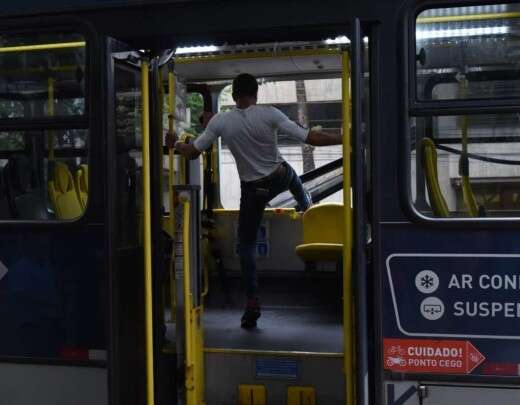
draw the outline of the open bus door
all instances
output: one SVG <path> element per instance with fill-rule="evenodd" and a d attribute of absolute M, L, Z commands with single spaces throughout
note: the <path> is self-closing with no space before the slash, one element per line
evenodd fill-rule
<path fill-rule="evenodd" d="M 143 193 L 140 187 L 142 176 L 142 134 L 143 124 L 140 119 L 143 109 L 143 88 L 139 53 L 112 38 L 107 38 L 106 68 L 107 100 L 107 168 L 108 184 L 111 191 L 107 193 L 108 201 L 109 264 L 110 272 L 110 340 L 109 373 L 111 404 L 144 404 L 146 382 L 144 378 L 146 365 L 145 346 L 145 336 L 142 330 L 145 315 L 144 308 L 145 299 L 143 285 L 144 246 L 140 230 L 142 221 Z"/>
<path fill-rule="evenodd" d="M 196 397 L 195 390 L 201 388 L 207 404 L 237 403 L 242 404 L 286 403 L 291 404 L 326 402 L 330 404 L 354 403 L 356 374 L 354 358 L 355 311 L 367 310 L 364 305 L 365 293 L 356 294 L 360 304 L 353 307 L 353 280 L 361 284 L 352 272 L 353 244 L 353 207 L 358 222 L 354 229 L 362 229 L 366 226 L 363 198 L 352 203 L 352 189 L 364 193 L 364 147 L 361 129 L 362 68 L 361 64 L 362 40 L 358 23 L 357 37 L 360 44 L 350 50 L 343 48 L 329 51 L 330 58 L 336 58 L 341 86 L 342 131 L 344 135 L 343 160 L 344 202 L 341 206 L 343 221 L 336 221 L 345 236 L 343 247 L 343 265 L 339 266 L 344 285 L 338 289 L 342 298 L 334 308 L 327 306 L 328 302 L 312 296 L 317 291 L 302 283 L 303 292 L 292 287 L 296 274 L 304 280 L 312 280 L 317 274 L 295 273 L 291 282 L 282 286 L 280 282 L 285 275 L 280 273 L 272 285 L 263 284 L 267 303 L 259 328 L 254 331 L 243 331 L 236 322 L 239 318 L 241 309 L 230 304 L 224 308 L 217 302 L 223 298 L 217 285 L 212 285 L 210 297 L 202 315 L 202 303 L 198 303 L 197 276 L 202 270 L 197 259 L 190 259 L 190 273 L 186 272 L 186 263 L 176 265 L 177 301 L 177 352 L 179 370 L 185 370 L 185 396 L 179 396 L 188 403 L 190 392 Z M 233 232 L 238 218 L 238 210 L 218 208 L 213 210 L 220 247 L 234 252 L 236 237 Z M 285 210 L 271 209 L 266 215 L 270 227 L 289 239 L 302 214 L 294 212 L 294 219 L 287 221 Z M 225 56 L 217 55 L 214 60 L 189 57 L 176 59 L 176 73 L 190 75 L 194 71 L 204 69 L 204 63 L 218 63 L 223 72 L 227 69 Z M 182 244 L 182 249 L 175 250 L 183 257 L 199 256 L 194 243 L 188 248 L 185 242 L 198 233 L 198 219 L 190 214 L 193 224 L 184 223 L 183 229 L 191 233 L 176 237 Z M 361 277 L 365 274 L 363 261 L 365 245 L 364 230 L 356 240 L 356 261 Z M 192 191 L 179 189 L 175 193 L 187 195 L 179 205 L 188 203 L 189 210 L 194 210 Z M 290 256 L 290 247 L 273 243 L 270 248 Z M 204 346 L 200 345 L 202 329 L 193 330 L 203 319 L 205 327 Z M 290 56 L 297 58 L 309 57 L 310 51 L 297 55 L 295 50 Z M 226 263 L 229 269 L 236 258 L 231 252 Z M 352 164 L 352 146 L 360 158 Z M 283 58 L 287 55 L 259 55 L 264 58 Z M 358 118 L 355 123 L 351 118 L 351 105 Z M 357 91 L 357 101 L 351 99 L 351 90 Z M 182 310 L 180 301 L 181 295 L 187 304 Z M 358 78 L 354 84 L 351 72 L 355 72 Z M 362 358 L 367 352 L 363 349 L 357 354 Z M 185 279 L 195 282 L 186 288 Z M 206 77 L 216 70 L 213 64 Z M 234 64 L 238 63 L 236 55 L 231 55 Z M 187 69 L 188 64 L 196 64 L 196 68 Z M 284 264 L 276 263 L 282 271 Z M 332 309 L 339 315 L 328 313 Z M 361 381 L 366 381 L 364 372 Z M 204 356 L 197 360 L 201 352 Z"/>
<path fill-rule="evenodd" d="M 107 69 L 106 74 L 108 99 L 107 124 L 107 165 L 108 181 L 110 252 L 110 321 L 111 327 L 110 374 L 112 404 L 142 404 L 175 403 L 175 356 L 164 355 L 161 349 L 164 341 L 164 322 L 160 313 L 162 284 L 161 280 L 164 270 L 164 237 L 162 229 L 162 197 L 159 166 L 162 159 L 162 140 L 157 118 L 158 113 L 157 78 L 159 58 L 146 55 L 110 38 L 107 41 Z"/>

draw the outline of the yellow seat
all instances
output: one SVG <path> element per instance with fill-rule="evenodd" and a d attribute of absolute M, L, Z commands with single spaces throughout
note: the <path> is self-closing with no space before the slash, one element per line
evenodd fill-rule
<path fill-rule="evenodd" d="M 82 163 L 79 167 L 76 173 L 75 180 L 75 184 L 76 192 L 83 212 L 86 208 L 88 197 L 89 190 L 88 177 L 88 165 Z"/>
<path fill-rule="evenodd" d="M 48 175 L 50 179 L 48 183 L 49 193 L 50 199 L 57 217 L 60 219 L 72 219 L 77 218 L 81 215 L 83 211 L 76 192 L 72 175 L 67 165 L 61 162 L 54 162 L 53 168 L 53 172 Z"/>
<path fill-rule="evenodd" d="M 439 184 L 437 168 L 437 151 L 434 142 L 429 138 L 424 138 L 421 143 L 422 153 L 422 163 L 425 176 L 428 193 L 430 204 L 435 216 L 445 218 L 450 216 L 449 210 L 443 195 Z"/>
<path fill-rule="evenodd" d="M 296 254 L 306 262 L 321 261 L 339 261 L 342 257 L 344 238 L 344 209 L 342 204 L 336 203 L 324 203 L 312 207 L 305 212 L 303 216 L 303 244 L 296 246 Z"/>

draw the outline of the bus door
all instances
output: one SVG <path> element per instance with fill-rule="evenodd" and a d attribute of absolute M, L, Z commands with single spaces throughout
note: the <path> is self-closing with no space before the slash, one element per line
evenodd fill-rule
<path fill-rule="evenodd" d="M 163 263 L 166 243 L 162 232 L 161 221 L 162 197 L 160 187 L 161 183 L 153 180 L 159 178 L 162 149 L 159 145 L 159 127 L 155 118 L 158 113 L 157 102 L 157 86 L 158 58 L 148 56 L 112 39 L 108 39 L 107 69 L 106 73 L 109 104 L 107 112 L 107 163 L 110 236 L 111 243 L 110 264 L 111 340 L 110 373 L 112 401 L 116 404 L 155 404 L 168 402 L 173 403 L 175 392 L 175 376 L 174 355 L 163 355 L 161 348 L 165 338 L 164 324 L 159 313 L 161 306 L 161 280 L 165 267 Z"/>
<path fill-rule="evenodd" d="M 143 273 L 144 253 L 141 227 L 143 204 L 143 194 L 141 186 L 142 172 L 142 144 L 141 140 L 142 126 L 141 117 L 143 108 L 139 56 L 136 52 L 124 51 L 129 48 L 115 40 L 107 39 L 108 45 L 106 76 L 108 101 L 107 110 L 107 173 L 110 192 L 107 195 L 109 206 L 108 215 L 110 246 L 109 256 L 110 286 L 109 296 L 110 304 L 110 373 L 111 399 L 113 404 L 145 404 L 145 361 L 144 336 L 142 329 L 144 318 L 144 306 Z"/>
<path fill-rule="evenodd" d="M 204 306 L 204 363 L 190 365 L 200 352 L 197 334 L 202 331 L 185 328 L 186 334 L 177 344 L 191 344 L 191 348 L 178 346 L 177 355 L 185 354 L 186 373 L 193 373 L 193 378 L 197 378 L 196 366 L 203 371 L 204 381 L 195 382 L 195 388 L 204 387 L 206 404 L 237 403 L 241 405 L 273 403 L 308 404 L 325 402 L 329 404 L 354 403 L 356 374 L 354 367 L 354 340 L 355 330 L 352 280 L 356 279 L 352 271 L 353 245 L 353 214 L 359 215 L 356 229 L 363 229 L 366 225 L 363 207 L 363 199 L 352 201 L 352 189 L 363 193 L 364 147 L 361 130 L 362 71 L 362 35 L 358 26 L 358 45 L 349 50 L 345 47 L 331 50 L 327 56 L 333 59 L 338 72 L 337 86 L 341 88 L 341 130 L 345 140 L 342 152 L 344 169 L 341 183 L 344 187 L 343 204 L 317 204 L 313 211 L 320 214 L 322 222 L 330 216 L 346 236 L 342 254 L 344 260 L 340 276 L 344 281 L 343 289 L 334 272 L 322 273 L 306 273 L 301 262 L 301 271 L 286 271 L 292 268 L 285 256 L 290 257 L 292 230 L 301 222 L 301 215 L 290 209 L 273 208 L 267 211 L 262 240 L 259 246 L 270 246 L 268 251 L 259 251 L 259 263 L 266 270 L 262 285 L 265 302 L 261 321 L 257 329 L 248 332 L 240 328 L 239 320 L 242 311 L 239 280 L 235 265 L 238 261 L 236 250 L 238 209 L 215 208 L 215 233 L 218 237 L 211 241 L 214 247 L 220 247 L 224 257 L 223 264 L 227 268 L 225 288 L 217 282 L 212 284 Z M 182 288 L 181 276 L 187 277 L 181 262 L 176 265 L 178 332 L 190 315 L 192 328 L 200 319 L 196 305 L 197 293 L 195 284 L 183 295 L 188 304 L 182 310 L 179 300 Z M 176 58 L 177 70 L 189 76 L 194 71 L 204 71 L 204 64 L 213 63 L 204 78 L 218 70 L 213 66 L 217 63 L 221 72 L 230 69 L 223 55 L 203 59 L 190 57 Z M 359 236 L 355 250 L 361 249 L 355 263 L 364 275 L 365 236 Z M 299 62 L 309 57 L 309 52 L 295 53 L 287 55 L 260 54 L 261 58 L 293 57 Z M 320 251 L 321 256 L 306 257 L 307 262 L 332 262 L 335 266 L 338 259 L 326 256 Z M 282 244 L 268 243 L 278 239 L 283 234 L 290 243 Z M 364 309 L 363 298 L 367 296 L 361 292 L 356 310 Z M 237 68 L 237 55 L 231 55 L 233 73 Z M 186 395 L 193 384 L 186 374 Z M 361 160 L 352 161 L 352 147 Z M 262 73 L 269 75 L 271 71 L 259 64 Z M 275 257 L 280 257 L 279 262 L 272 261 L 273 268 L 266 265 Z M 351 119 L 351 109 L 358 119 L 354 123 Z M 210 275 L 216 282 L 218 268 Z M 232 286 L 233 294 L 225 290 L 226 285 Z M 309 287 L 311 280 L 315 280 L 316 288 Z M 351 72 L 355 72 L 357 79 L 354 84 Z M 188 69 L 191 64 L 197 64 L 197 69 Z M 324 290 L 328 291 L 327 300 L 322 295 Z M 220 165 L 220 175 L 227 175 Z M 189 272 L 190 281 L 197 275 Z M 252 59 L 241 55 L 250 64 Z M 191 271 L 201 272 L 191 265 Z M 313 57 L 318 61 L 324 54 Z M 228 152 L 224 145 L 222 156 Z M 330 213 L 329 208 L 340 208 Z M 299 266 L 299 258 L 294 254 Z M 323 290 L 318 292 L 318 284 Z"/>

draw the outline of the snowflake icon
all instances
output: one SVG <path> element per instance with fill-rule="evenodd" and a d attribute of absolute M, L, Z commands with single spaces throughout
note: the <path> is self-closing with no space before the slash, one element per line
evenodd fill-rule
<path fill-rule="evenodd" d="M 426 276 L 421 277 L 421 285 L 424 287 L 429 289 L 430 288 L 434 285 L 434 281 L 433 277 L 429 275 L 424 275 Z"/>
<path fill-rule="evenodd" d="M 415 285 L 419 292 L 426 294 L 430 294 L 434 292 L 438 289 L 439 285 L 439 277 L 434 271 L 430 270 L 422 270 L 416 275 L 415 280 Z"/>

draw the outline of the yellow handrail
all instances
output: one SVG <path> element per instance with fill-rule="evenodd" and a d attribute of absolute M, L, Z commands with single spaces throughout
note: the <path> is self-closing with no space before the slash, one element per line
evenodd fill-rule
<path fill-rule="evenodd" d="M 190 201 L 184 198 L 182 202 L 183 206 L 183 268 L 184 282 L 183 286 L 184 296 L 185 339 L 186 363 L 186 389 L 188 390 L 187 403 L 190 404 L 189 396 L 189 392 L 194 389 L 193 362 L 193 341 L 191 324 L 192 320 L 191 318 L 192 302 L 192 296 L 190 286 L 190 242 L 189 228 L 190 218 Z"/>
<path fill-rule="evenodd" d="M 344 366 L 346 377 L 346 404 L 354 404 L 355 399 L 354 380 L 355 371 L 354 366 L 354 342 L 353 337 L 354 333 L 353 310 L 352 299 L 353 299 L 352 276 L 352 213 L 350 164 L 351 160 L 351 108 L 350 71 L 350 56 L 348 52 L 342 52 L 342 121 L 343 143 L 343 186 L 344 226 L 343 263 L 343 323 L 344 345 Z"/>
<path fill-rule="evenodd" d="M 25 45 L 18 46 L 0 47 L 0 53 L 19 52 L 37 51 L 57 49 L 79 48 L 87 46 L 85 41 L 78 41 L 76 42 L 52 43 L 47 44 Z"/>
<path fill-rule="evenodd" d="M 150 177 L 151 173 L 150 166 L 150 144 L 149 121 L 149 66 L 148 61 L 142 60 L 141 66 L 142 118 L 142 167 L 143 201 L 144 259 L 145 313 L 145 343 L 146 365 L 146 389 L 147 405 L 154 405 L 154 376 L 153 341 L 153 311 L 152 307 L 153 303 L 152 290 L 152 251 L 151 228 L 151 190 Z"/>
<path fill-rule="evenodd" d="M 468 130 L 469 126 L 468 122 L 469 118 L 466 114 L 459 118 L 461 119 L 461 153 L 459 161 L 460 173 L 462 182 L 463 200 L 468 212 L 471 217 L 479 217 L 479 208 L 472 189 L 469 178 L 468 142 Z M 465 98 L 467 94 L 467 90 L 468 82 L 466 78 L 462 78 L 459 83 L 459 90 L 461 98 Z"/>
<path fill-rule="evenodd" d="M 433 212 L 437 217 L 446 218 L 450 216 L 449 209 L 439 184 L 437 165 L 437 152 L 435 144 L 431 138 L 424 138 L 421 142 L 422 159 L 422 163 L 431 209 L 432 207 Z"/>
<path fill-rule="evenodd" d="M 341 55 L 342 51 L 338 46 L 332 46 L 325 48 L 283 51 L 261 51 L 248 53 L 224 54 L 212 54 L 192 56 L 176 56 L 174 61 L 178 64 L 185 64 L 201 62 L 212 62 L 233 60 L 250 59 L 276 58 L 291 57 L 316 56 Z"/>
<path fill-rule="evenodd" d="M 459 15 L 446 16 L 424 17 L 417 18 L 416 24 L 426 24 L 439 23 L 454 22 L 473 21 L 486 20 L 509 19 L 513 19 L 520 18 L 520 12 L 504 12 L 502 13 L 483 13 L 479 14 Z"/>
<path fill-rule="evenodd" d="M 202 304 L 196 308 L 193 303 L 193 296 L 191 292 L 190 249 L 190 200 L 186 197 L 180 196 L 183 206 L 183 273 L 184 283 L 183 287 L 184 295 L 185 339 L 185 376 L 186 398 L 186 405 L 204 405 L 204 384 L 203 361 L 204 354 L 203 349 L 202 320 Z"/>

